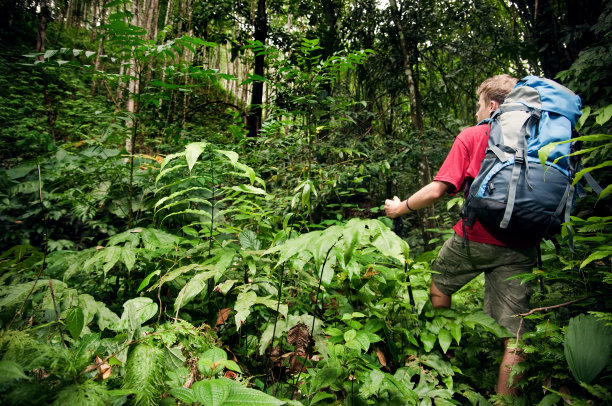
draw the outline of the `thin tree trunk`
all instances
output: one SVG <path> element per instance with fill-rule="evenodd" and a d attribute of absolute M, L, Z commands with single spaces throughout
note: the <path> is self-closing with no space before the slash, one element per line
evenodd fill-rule
<path fill-rule="evenodd" d="M 126 111 L 134 116 L 138 108 L 136 100 L 139 93 L 139 75 L 138 62 L 133 54 L 130 57 L 130 61 L 128 69 L 129 82 L 128 85 L 128 98 L 126 106 Z M 138 0 L 132 3 L 132 17 L 131 24 L 135 26 L 139 26 L 139 21 L 140 13 Z M 132 156 L 134 152 L 135 135 L 131 135 L 126 138 L 126 142 L 125 147 L 127 152 Z"/>
<path fill-rule="evenodd" d="M 415 76 L 415 72 L 412 67 L 411 58 L 409 47 L 404 34 L 401 18 L 397 5 L 396 0 L 390 0 L 391 13 L 398 32 L 399 40 L 403 58 L 404 70 L 408 85 L 410 105 L 411 119 L 412 124 L 418 134 L 421 141 L 422 152 L 419 170 L 420 186 L 422 187 L 430 183 L 432 179 L 430 168 L 425 149 L 424 136 L 424 127 L 420 99 L 418 91 L 418 82 Z M 419 222 L 423 236 L 425 246 L 429 247 L 429 242 L 433 236 L 427 229 L 435 228 L 435 222 L 432 220 L 435 214 L 433 205 L 418 212 L 419 216 Z M 412 44 L 412 48 L 415 58 L 415 65 L 418 60 L 416 44 Z"/>
<path fill-rule="evenodd" d="M 100 70 L 101 64 L 101 55 L 104 49 L 104 38 L 102 34 L 98 40 L 98 45 L 95 63 L 94 64 L 94 71 L 96 72 Z M 104 0 L 103 1 L 99 11 L 99 18 L 100 26 L 103 26 L 105 23 L 106 10 L 105 9 L 106 1 Z M 94 96 L 96 85 L 96 80 L 94 75 L 91 85 L 90 94 Z M 96 25 L 92 30 L 92 35 L 98 31 Z"/>
<path fill-rule="evenodd" d="M 40 7 L 40 11 L 37 15 L 37 30 L 36 51 L 39 53 L 45 53 L 45 41 L 47 24 L 50 13 L 50 9 L 46 0 L 41 2 Z M 37 59 L 40 61 L 44 61 L 44 56 L 40 55 Z"/>
<path fill-rule="evenodd" d="M 256 137 L 261 128 L 262 122 L 263 81 L 257 80 L 253 82 L 250 107 L 247 122 L 248 131 L 250 137 Z M 264 45 L 266 41 L 268 28 L 267 23 L 266 5 L 265 0 L 258 0 L 257 7 L 257 12 L 255 20 L 255 28 L 254 39 Z M 264 73 L 265 57 L 263 52 L 257 52 L 254 59 L 254 74 L 263 77 Z"/>

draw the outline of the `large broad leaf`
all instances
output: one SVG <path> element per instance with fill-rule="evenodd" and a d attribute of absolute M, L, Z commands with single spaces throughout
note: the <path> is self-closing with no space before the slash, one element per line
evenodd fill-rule
<path fill-rule="evenodd" d="M 612 329 L 606 325 L 604 321 L 600 320 L 593 316 L 583 314 L 570 319 L 565 336 L 564 345 L 564 352 L 570 369 L 577 381 L 581 382 L 590 383 L 608 363 L 612 347 Z"/>
<path fill-rule="evenodd" d="M 224 380 L 216 379 L 214 380 L 205 380 L 194 383 L 193 390 L 196 400 L 204 405 L 215 406 L 223 406 L 230 393 L 230 386 L 228 382 Z"/>
<path fill-rule="evenodd" d="M 239 383 L 225 379 L 220 379 L 220 381 L 224 381 L 228 383 L 230 387 L 230 391 L 229 395 L 225 400 L 222 406 L 271 406 L 282 405 L 287 403 L 258 390 L 247 388 L 240 385 Z"/>
<path fill-rule="evenodd" d="M 323 231 L 315 241 L 314 241 L 308 246 L 303 248 L 310 251 L 313 255 L 316 264 L 319 269 L 326 260 L 332 247 L 337 244 L 338 241 L 342 234 L 342 228 L 338 226 L 332 226 Z"/>
<path fill-rule="evenodd" d="M 471 314 L 470 314 L 463 319 L 464 325 L 465 325 L 473 329 L 477 324 L 484 328 L 488 331 L 494 334 L 499 337 L 511 337 L 515 336 L 504 327 L 500 326 L 496 321 L 482 311 L 477 311 Z"/>
<path fill-rule="evenodd" d="M 84 315 L 83 310 L 79 307 L 74 307 L 69 309 L 66 315 L 65 324 L 67 329 L 75 340 L 79 337 L 84 326 Z"/>
<path fill-rule="evenodd" d="M 103 253 L 104 251 L 104 262 L 103 271 L 105 276 L 110 269 L 121 259 L 122 248 L 117 246 L 111 246 L 104 248 Z"/>
<path fill-rule="evenodd" d="M 299 236 L 296 238 L 287 240 L 282 244 L 270 248 L 262 255 L 267 255 L 275 252 L 279 252 L 280 256 L 276 265 L 277 267 L 297 254 L 303 254 L 306 246 L 307 247 L 312 244 L 318 239 L 321 234 L 321 231 L 313 231 Z M 308 256 L 312 254 L 308 251 Z M 305 261 L 308 258 L 304 258 Z"/>
<path fill-rule="evenodd" d="M 124 330 L 133 331 L 140 327 L 145 322 L 155 315 L 157 313 L 158 307 L 151 298 L 141 297 L 137 298 L 131 299 L 124 303 L 124 311 L 116 328 L 118 330 Z"/>
<path fill-rule="evenodd" d="M 191 171 L 193 167 L 202 153 L 209 144 L 205 142 L 197 142 L 186 145 L 185 154 L 189 170 Z"/>
<path fill-rule="evenodd" d="M 383 254 L 387 256 L 395 258 L 403 264 L 408 260 L 409 250 L 407 243 L 381 222 L 377 220 L 371 220 L 368 225 L 375 233 L 371 244 Z"/>
<path fill-rule="evenodd" d="M 187 283 L 181 290 L 177 296 L 175 301 L 174 306 L 175 311 L 178 311 L 179 308 L 186 304 L 191 300 L 202 292 L 207 286 L 207 281 L 217 273 L 216 271 L 205 272 L 199 273 L 190 280 Z"/>
<path fill-rule="evenodd" d="M 246 319 L 250 313 L 250 308 L 255 304 L 257 300 L 257 296 L 255 292 L 251 291 L 242 292 L 238 295 L 234 309 L 236 311 L 235 320 L 237 329 L 239 329 L 242 324 Z"/>
<path fill-rule="evenodd" d="M 121 250 L 121 261 L 123 262 L 129 272 L 130 271 L 132 270 L 135 264 L 136 260 L 136 252 L 137 251 L 132 248 L 128 247 L 123 247 Z"/>
<path fill-rule="evenodd" d="M 11 306 L 15 304 L 23 301 L 30 291 L 33 293 L 47 284 L 48 286 L 48 280 L 44 279 L 39 279 L 41 280 L 28 282 L 8 287 L 9 286 L 2 288 L 1 293 L 4 296 L 0 300 L 0 308 Z"/>
<path fill-rule="evenodd" d="M 174 397 L 178 399 L 180 401 L 187 404 L 194 403 L 197 401 L 194 393 L 192 389 L 182 388 L 177 388 L 170 390 L 170 394 Z"/>
<path fill-rule="evenodd" d="M 385 374 L 381 371 L 377 369 L 370 371 L 362 385 L 359 390 L 359 394 L 364 398 L 368 398 L 379 391 L 382 384 L 385 378 Z"/>

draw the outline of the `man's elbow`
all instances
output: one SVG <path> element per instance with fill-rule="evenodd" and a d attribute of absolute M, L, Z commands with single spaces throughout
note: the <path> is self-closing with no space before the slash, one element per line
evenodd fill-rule
<path fill-rule="evenodd" d="M 448 184 L 444 182 L 436 181 L 435 181 L 431 183 L 433 187 L 430 190 L 430 198 L 437 201 L 438 200 L 445 196 L 449 188 L 449 184 Z"/>

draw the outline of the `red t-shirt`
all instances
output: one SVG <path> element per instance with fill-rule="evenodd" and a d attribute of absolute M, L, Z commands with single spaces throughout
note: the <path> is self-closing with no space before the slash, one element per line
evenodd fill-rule
<path fill-rule="evenodd" d="M 485 156 L 486 150 L 488 143 L 488 125 L 482 124 L 465 129 L 457 136 L 449 153 L 434 179 L 436 181 L 442 181 L 452 185 L 451 189 L 449 193 L 453 194 L 464 189 L 466 181 L 470 178 L 474 180 L 480 169 L 481 163 Z M 473 227 L 465 226 L 466 238 L 471 241 L 503 246 L 507 245 L 498 240 L 485 230 L 477 219 Z M 459 236 L 463 236 L 463 220 L 461 220 L 452 228 Z"/>

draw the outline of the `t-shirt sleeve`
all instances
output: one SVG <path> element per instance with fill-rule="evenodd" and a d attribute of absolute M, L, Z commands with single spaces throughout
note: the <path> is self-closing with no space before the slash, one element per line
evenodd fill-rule
<path fill-rule="evenodd" d="M 466 175 L 470 161 L 469 150 L 462 139 L 459 135 L 455 140 L 451 149 L 441 167 L 434 178 L 435 181 L 440 181 L 448 183 L 452 186 L 449 190 L 449 194 L 453 194 L 462 189 L 465 181 Z"/>

